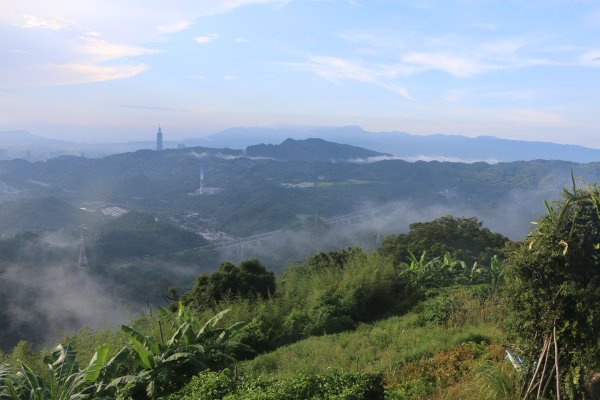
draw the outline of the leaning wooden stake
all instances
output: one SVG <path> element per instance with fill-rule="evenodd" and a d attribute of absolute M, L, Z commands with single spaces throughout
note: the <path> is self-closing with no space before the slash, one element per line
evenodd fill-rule
<path fill-rule="evenodd" d="M 526 400 L 535 387 L 536 378 L 541 365 L 543 359 L 545 355 L 549 350 L 551 341 L 551 337 L 549 336 L 545 339 L 544 344 L 537 363 L 529 385 L 524 396 Z"/>
<path fill-rule="evenodd" d="M 559 360 L 559 356 L 557 340 L 556 335 L 556 320 L 553 325 L 553 332 L 554 350 L 555 356 L 556 388 L 556 392 L 557 400 L 560 400 L 561 396 L 560 395 L 560 379 Z"/>
<path fill-rule="evenodd" d="M 538 389 L 536 399 L 540 399 L 541 397 L 542 389 L 546 372 L 546 369 L 548 362 L 550 352 L 549 349 L 549 345 L 545 355 L 544 364 L 538 384 Z M 552 375 L 552 372 L 550 372 L 550 375 Z"/>

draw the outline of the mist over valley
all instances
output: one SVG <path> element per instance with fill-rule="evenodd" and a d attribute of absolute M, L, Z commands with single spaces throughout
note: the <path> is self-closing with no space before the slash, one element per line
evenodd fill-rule
<path fill-rule="evenodd" d="M 44 343 L 83 325 L 114 327 L 149 306 L 163 304 L 170 286 L 187 291 L 198 274 L 213 272 L 222 261 L 237 263 L 255 258 L 277 273 L 315 253 L 354 247 L 376 250 L 387 236 L 407 232 L 410 224 L 446 216 L 477 217 L 487 228 L 519 241 L 531 230 L 531 222 L 544 213 L 543 200 L 559 197 L 572 174 L 589 183 L 600 179 L 600 164 L 542 160 L 504 163 L 409 162 L 387 158 L 386 154 L 317 139 L 287 140 L 279 145 L 254 145 L 238 150 L 192 147 L 158 151 L 142 150 L 99 158 L 67 156 L 32 162 L 19 159 L 0 161 L 0 180 L 5 188 L 0 206 L 0 241 L 6 249 L 1 256 L 3 286 L 16 292 L 4 300 L 10 313 L 3 316 L 9 339 L 2 344 L 7 350 L 22 338 Z M 29 310 L 25 322 L 13 316 L 22 314 L 23 306 Z M 61 295 L 67 286 L 77 288 L 67 297 Z M 383 161 L 356 162 L 382 155 Z M 82 248 L 87 255 L 85 266 L 80 266 Z M 48 327 L 42 335 L 36 327 L 41 324 Z M 56 312 L 48 317 L 47 309 Z"/>

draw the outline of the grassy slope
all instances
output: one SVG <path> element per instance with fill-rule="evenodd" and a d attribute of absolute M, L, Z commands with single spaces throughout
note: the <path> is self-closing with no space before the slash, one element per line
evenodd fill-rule
<path fill-rule="evenodd" d="M 401 399 L 442 398 L 491 398 L 512 399 L 515 381 L 511 365 L 503 361 L 503 346 L 504 336 L 497 320 L 499 308 L 485 303 L 480 305 L 463 291 L 455 291 L 443 293 L 440 297 L 451 298 L 458 307 L 449 313 L 447 322 L 440 324 L 428 323 L 422 319 L 431 311 L 438 299 L 430 299 L 405 316 L 396 316 L 370 324 L 364 324 L 354 331 L 309 338 L 258 357 L 241 365 L 239 370 L 250 375 L 267 375 L 282 378 L 288 378 L 300 374 L 317 374 L 339 369 L 354 372 L 383 372 L 390 398 Z"/>

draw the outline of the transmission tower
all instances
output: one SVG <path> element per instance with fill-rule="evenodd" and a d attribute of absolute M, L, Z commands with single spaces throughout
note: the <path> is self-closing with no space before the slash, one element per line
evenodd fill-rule
<path fill-rule="evenodd" d="M 200 168 L 200 183 L 198 191 L 199 194 L 203 194 L 204 190 L 204 169 L 202 165 Z"/>
<path fill-rule="evenodd" d="M 78 264 L 80 268 L 86 267 L 88 266 L 88 262 L 85 248 L 84 231 L 84 230 L 81 231 L 80 240 L 80 251 Z"/>

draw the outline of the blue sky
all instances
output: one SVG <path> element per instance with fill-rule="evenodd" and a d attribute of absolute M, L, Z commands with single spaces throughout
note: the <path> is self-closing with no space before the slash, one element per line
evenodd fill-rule
<path fill-rule="evenodd" d="M 168 0 L 55 0 L 51 1 L 3 0 L 0 4 L 0 130 L 23 129 L 45 136 L 88 142 L 137 140 L 151 138 L 160 122 L 168 140 L 202 136 L 233 126 L 263 126 L 281 124 L 321 126 L 358 125 L 373 131 L 396 130 L 419 134 L 490 135 L 527 140 L 541 140 L 600 147 L 600 2 L 580 0 L 436 0 L 426 1 L 384 0 Z"/>

